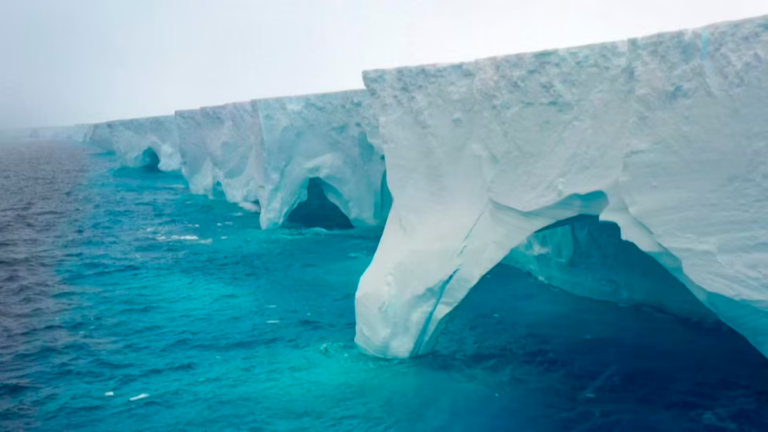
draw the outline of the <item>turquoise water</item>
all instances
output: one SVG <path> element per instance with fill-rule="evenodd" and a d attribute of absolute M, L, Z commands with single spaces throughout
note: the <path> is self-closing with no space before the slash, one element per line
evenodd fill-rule
<path fill-rule="evenodd" d="M 260 231 L 256 216 L 228 203 L 189 194 L 182 177 L 152 170 L 115 168 L 113 157 L 59 143 L 6 147 L 0 165 L 0 386 L 0 429 L 54 431 L 267 431 L 279 430 L 439 431 L 764 431 L 768 429 L 768 362 L 738 335 L 722 325 L 707 326 L 639 308 L 630 308 L 574 297 L 546 285 L 511 267 L 498 266 L 478 285 L 453 316 L 432 355 L 406 361 L 378 360 L 361 355 L 354 345 L 354 294 L 358 279 L 373 256 L 380 233 L 375 230 L 327 230 L 296 225 L 289 229 Z"/>

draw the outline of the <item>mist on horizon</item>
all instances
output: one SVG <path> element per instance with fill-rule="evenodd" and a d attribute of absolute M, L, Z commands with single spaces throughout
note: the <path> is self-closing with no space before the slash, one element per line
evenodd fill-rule
<path fill-rule="evenodd" d="M 489 0 L 383 0 L 362 2 L 353 0 L 223 1 L 185 0 L 106 2 L 95 0 L 32 0 L 28 1 L 0 0 L 0 129 L 92 123 L 116 119 L 172 114 L 176 110 L 258 98 L 362 88 L 361 70 L 428 63 L 465 61 L 484 57 L 615 40 L 753 16 L 768 14 L 768 3 L 763 0 L 702 1 L 666 0 L 589 0 L 585 1 L 547 0 L 536 2 Z"/>

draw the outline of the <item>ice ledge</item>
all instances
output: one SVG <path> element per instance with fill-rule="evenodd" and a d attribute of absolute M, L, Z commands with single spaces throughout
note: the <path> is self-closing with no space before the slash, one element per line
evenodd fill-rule
<path fill-rule="evenodd" d="M 481 60 L 469 63 L 365 72 L 364 77 L 380 127 L 390 189 L 395 201 L 375 258 L 363 276 L 356 295 L 357 343 L 369 354 L 385 357 L 408 357 L 429 351 L 449 315 L 480 277 L 538 229 L 580 214 L 594 214 L 618 224 L 623 236 L 658 261 L 721 319 L 748 338 L 763 354 L 768 354 L 768 170 L 768 74 L 768 18 L 759 18 L 607 44 Z"/>

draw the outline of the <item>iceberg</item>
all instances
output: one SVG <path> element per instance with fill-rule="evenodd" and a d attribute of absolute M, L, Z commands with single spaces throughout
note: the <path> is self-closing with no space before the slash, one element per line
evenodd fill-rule
<path fill-rule="evenodd" d="M 87 140 L 89 144 L 94 145 L 105 150 L 115 152 L 121 164 L 128 167 L 138 167 L 157 164 L 158 168 L 163 171 L 175 171 L 180 169 L 181 163 L 181 157 L 179 151 L 176 123 L 174 116 L 162 116 L 136 119 L 115 121 L 93 125 Z"/>
<path fill-rule="evenodd" d="M 115 148 L 110 131 L 109 123 L 99 123 L 91 126 L 87 134 L 85 142 L 89 145 L 94 146 L 108 152 L 115 152 Z"/>
<path fill-rule="evenodd" d="M 298 203 L 306 200 L 308 181 L 313 178 L 319 179 L 325 196 L 346 215 L 354 226 L 375 226 L 383 223 L 388 213 L 386 205 L 383 155 L 373 142 L 378 131 L 378 123 L 369 111 L 367 90 L 257 100 L 264 142 L 265 188 L 265 200 L 262 206 L 261 225 L 266 228 L 279 226 Z"/>
<path fill-rule="evenodd" d="M 261 163 L 263 151 L 260 122 L 256 105 L 251 102 L 242 102 L 213 107 L 206 107 L 195 110 L 177 111 L 175 115 L 178 130 L 181 156 L 183 160 L 182 171 L 193 193 L 212 195 L 216 184 L 220 184 L 228 201 L 247 204 L 261 201 L 264 181 L 264 171 Z"/>
<path fill-rule="evenodd" d="M 0 142 L 23 141 L 57 141 L 81 143 L 85 141 L 88 135 L 90 129 L 90 125 L 73 125 L 75 126 L 53 127 L 45 127 L 20 129 L 0 131 Z"/>
<path fill-rule="evenodd" d="M 212 195 L 216 185 L 220 185 L 227 200 L 260 212 L 260 223 L 263 228 L 274 228 L 282 225 L 296 205 L 306 200 L 310 180 L 319 181 L 324 195 L 346 215 L 354 226 L 375 226 L 383 223 L 388 211 L 383 155 L 374 143 L 378 130 L 378 125 L 368 106 L 368 93 L 364 90 L 258 100 L 176 112 L 181 154 L 184 161 L 182 171 L 194 193 Z"/>
<path fill-rule="evenodd" d="M 386 157 L 387 182 L 394 200 L 377 253 L 360 281 L 356 297 L 356 341 L 363 351 L 376 356 L 402 358 L 429 352 L 452 311 L 486 272 L 504 260 L 571 291 L 597 298 L 654 305 L 683 315 L 705 316 L 711 311 L 768 356 L 768 164 L 768 18 L 763 17 L 612 43 L 484 59 L 466 63 L 368 71 L 363 74 L 372 109 L 378 120 L 380 145 Z M 633 263 L 616 263 L 609 278 L 622 285 L 620 289 L 574 281 L 567 262 L 614 253 L 628 253 L 618 236 L 654 260 L 667 274 L 642 275 L 651 279 L 667 278 L 658 288 L 630 282 Z M 588 267 L 580 272 L 594 279 L 604 277 Z M 573 252 L 580 247 L 598 250 Z M 692 298 L 708 309 L 698 308 Z"/>

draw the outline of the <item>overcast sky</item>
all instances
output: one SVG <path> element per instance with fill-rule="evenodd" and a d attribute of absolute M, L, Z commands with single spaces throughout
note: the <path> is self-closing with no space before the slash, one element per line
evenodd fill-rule
<path fill-rule="evenodd" d="M 469 60 L 482 57 L 613 40 L 758 15 L 768 14 L 768 0 L 224 0 L 0 0 L 0 128 L 40 125 L 60 125 L 172 113 L 176 110 L 254 98 L 362 88 L 361 70 L 415 64 Z"/>

